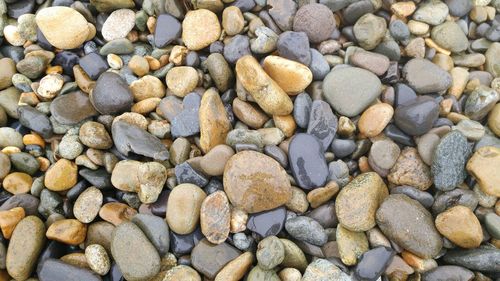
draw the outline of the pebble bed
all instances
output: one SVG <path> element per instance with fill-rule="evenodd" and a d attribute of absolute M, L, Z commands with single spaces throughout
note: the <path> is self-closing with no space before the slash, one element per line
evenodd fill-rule
<path fill-rule="evenodd" d="M 500 0 L 65 0 L 0 0 L 0 281 L 438 281 L 500 281 Z"/>

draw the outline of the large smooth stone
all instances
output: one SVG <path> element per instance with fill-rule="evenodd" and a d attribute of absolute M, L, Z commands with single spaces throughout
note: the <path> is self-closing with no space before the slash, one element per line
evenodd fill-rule
<path fill-rule="evenodd" d="M 429 97 L 421 96 L 404 104 L 398 106 L 395 111 L 394 119 L 397 126 L 404 132 L 409 135 L 416 136 L 422 135 L 428 132 L 433 126 L 439 115 L 439 104 L 433 99 Z"/>
<path fill-rule="evenodd" d="M 57 259 L 49 258 L 42 262 L 39 267 L 37 273 L 40 281 L 78 281 L 82 280 L 89 281 L 102 281 L 101 277 L 96 273 L 89 269 L 69 264 Z"/>
<path fill-rule="evenodd" d="M 59 123 L 66 125 L 73 125 L 98 114 L 94 107 L 91 103 L 88 95 L 80 91 L 75 92 L 62 95 L 57 97 L 51 102 L 50 107 L 51 116 Z"/>
<path fill-rule="evenodd" d="M 84 43 L 88 36 L 90 31 L 88 24 L 84 16 L 74 9 L 68 7 L 59 6 L 55 7 L 50 7 L 42 9 L 37 12 L 35 20 L 38 27 L 50 44 L 60 49 L 74 49 Z"/>
<path fill-rule="evenodd" d="M 22 106 L 18 108 L 19 118 L 20 123 L 24 126 L 36 132 L 45 138 L 50 138 L 53 134 L 53 130 L 52 125 L 48 117 L 44 114 L 38 110 L 30 106 Z"/>
<path fill-rule="evenodd" d="M 455 265 L 462 266 L 470 270 L 478 271 L 495 272 L 500 272 L 500 249 L 490 248 L 476 248 L 478 249 L 462 250 L 458 249 L 449 251 L 444 255 L 443 259 L 446 263 Z"/>
<path fill-rule="evenodd" d="M 402 74 L 410 87 L 420 94 L 425 94 L 443 91 L 447 89 L 451 86 L 452 80 L 451 75 L 446 71 L 437 65 L 426 59 L 419 58 L 415 58 L 406 63 L 403 69 Z"/>
<path fill-rule="evenodd" d="M 311 189 L 323 186 L 325 183 L 329 174 L 328 167 L 325 159 L 322 145 L 317 138 L 311 135 L 302 133 L 294 136 L 289 146 L 289 163 L 294 177 L 300 187 L 306 189 Z"/>
<path fill-rule="evenodd" d="M 115 73 L 110 72 L 102 73 L 97 80 L 95 87 L 90 95 L 91 101 L 95 108 L 102 114 L 115 114 L 130 111 L 133 101 L 133 96 L 126 81 L 122 77 Z"/>

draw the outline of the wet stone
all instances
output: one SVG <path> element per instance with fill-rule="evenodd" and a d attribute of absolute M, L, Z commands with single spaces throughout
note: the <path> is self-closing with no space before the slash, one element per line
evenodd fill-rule
<path fill-rule="evenodd" d="M 132 94 L 127 84 L 123 78 L 117 74 L 109 72 L 105 72 L 99 76 L 95 87 L 90 95 L 92 103 L 96 109 L 98 111 L 102 114 L 115 114 L 123 112 L 130 111 L 131 105 L 132 107 L 133 98 Z"/>
<path fill-rule="evenodd" d="M 474 278 L 474 273 L 471 271 L 463 267 L 451 265 L 443 265 L 424 273 L 422 280 L 426 281 L 449 280 L 453 280 L 462 281 L 469 280 Z"/>
<path fill-rule="evenodd" d="M 324 157 L 323 148 L 320 142 L 314 136 L 307 134 L 296 134 L 293 138 L 289 146 L 289 160 L 292 172 L 299 186 L 306 189 L 311 189 L 317 187 L 323 186 L 328 176 L 328 168 Z"/>
<path fill-rule="evenodd" d="M 376 280 L 380 277 L 387 267 L 391 261 L 395 253 L 392 249 L 384 247 L 377 247 L 366 252 L 360 257 L 360 261 L 356 266 L 354 271 L 356 276 L 360 279 L 365 280 Z"/>
<path fill-rule="evenodd" d="M 198 271 L 204 275 L 209 278 L 215 278 L 216 275 L 226 264 L 240 255 L 240 251 L 226 243 L 224 243 L 217 245 L 212 244 L 205 239 L 202 239 L 193 249 L 191 253 L 191 258 L 192 266 Z M 212 258 L 217 256 L 217 259 Z"/>
<path fill-rule="evenodd" d="M 465 206 L 473 210 L 477 207 L 478 203 L 478 199 L 473 191 L 456 188 L 450 191 L 443 192 L 435 198 L 432 207 L 432 212 L 436 214 L 442 213 L 444 211 L 448 208 L 452 207 L 456 205 L 460 205 Z"/>
<path fill-rule="evenodd" d="M 52 136 L 53 132 L 51 123 L 49 119 L 46 115 L 34 108 L 29 106 L 22 106 L 18 108 L 19 120 L 22 125 L 38 133 L 45 138 L 49 138 Z"/>
<path fill-rule="evenodd" d="M 88 76 L 93 80 L 97 80 L 102 73 L 108 69 L 108 66 L 106 60 L 100 55 L 96 53 L 91 53 L 84 56 L 79 59 L 79 64 L 83 69 Z"/>
<path fill-rule="evenodd" d="M 500 250 L 496 249 L 486 248 L 477 248 L 479 249 L 461 250 L 457 249 L 457 250 L 448 251 L 443 258 L 444 261 L 449 264 L 461 266 L 470 270 L 487 271 L 498 271 L 500 268 L 500 266 L 497 261 L 499 260 L 500 256 Z"/>
<path fill-rule="evenodd" d="M 258 234 L 262 237 L 274 236 L 281 232 L 285 224 L 286 213 L 286 209 L 283 207 L 281 207 L 276 209 L 268 211 L 252 214 L 249 217 L 247 223 L 247 229 Z"/>
<path fill-rule="evenodd" d="M 175 173 L 177 180 L 179 184 L 185 183 L 189 183 L 194 184 L 201 187 L 205 186 L 208 182 L 208 179 L 201 173 L 193 168 L 189 163 L 185 162 L 181 164 L 180 164 L 175 167 Z"/>
<path fill-rule="evenodd" d="M 422 191 L 414 187 L 410 186 L 397 186 L 390 189 L 391 194 L 403 194 L 415 200 L 416 200 L 426 208 L 430 208 L 433 204 L 434 203 L 434 199 L 430 193 Z"/>
<path fill-rule="evenodd" d="M 317 138 L 321 143 L 324 152 L 329 147 L 332 141 L 337 130 L 337 124 L 338 122 L 336 117 L 333 113 L 331 108 L 329 104 L 323 101 L 319 100 L 313 102 L 311 106 L 310 113 L 309 122 L 307 128 L 307 133 Z"/>

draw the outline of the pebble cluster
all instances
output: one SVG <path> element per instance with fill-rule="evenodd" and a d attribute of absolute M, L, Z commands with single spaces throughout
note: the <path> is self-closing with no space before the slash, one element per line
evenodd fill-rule
<path fill-rule="evenodd" d="M 500 0 L 76 0 L 0 0 L 0 281 L 378 281 L 499 281 L 500 271 Z"/>

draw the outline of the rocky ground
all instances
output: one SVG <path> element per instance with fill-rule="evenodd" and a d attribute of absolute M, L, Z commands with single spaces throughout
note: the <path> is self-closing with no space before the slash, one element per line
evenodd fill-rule
<path fill-rule="evenodd" d="M 417 0 L 413 1 L 375 0 L 0 0 L 0 281 L 125 281 L 376 281 L 499 281 L 500 275 L 500 0 Z"/>

